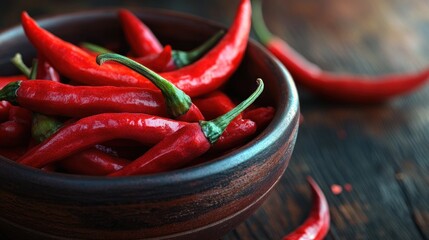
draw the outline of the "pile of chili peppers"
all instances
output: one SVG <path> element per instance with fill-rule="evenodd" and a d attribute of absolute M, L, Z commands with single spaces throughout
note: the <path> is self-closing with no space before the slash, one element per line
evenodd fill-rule
<path fill-rule="evenodd" d="M 64 41 L 41 27 L 24 11 L 21 16 L 22 26 L 26 35 L 37 51 L 37 56 L 31 67 L 26 66 L 18 53 L 11 61 L 23 74 L 1 78 L 0 103 L 0 114 L 1 126 L 0 155 L 25 165 L 49 171 L 56 171 L 74 174 L 120 176 L 155 173 L 177 169 L 210 160 L 243 144 L 269 123 L 274 115 L 275 109 L 271 106 L 253 106 L 247 109 L 263 90 L 263 80 L 258 80 L 258 88 L 249 98 L 237 105 L 234 98 L 228 95 L 222 87 L 239 66 L 247 45 L 251 24 L 251 5 L 249 0 L 241 0 L 235 18 L 228 31 L 219 31 L 200 46 L 190 51 L 175 50 L 169 45 L 162 45 L 150 28 L 131 12 L 125 9 L 118 10 L 118 17 L 129 46 L 129 52 L 118 54 L 115 50 L 87 42 L 77 45 Z"/>
<path fill-rule="evenodd" d="M 56 171 L 74 174 L 106 176 L 113 177 L 164 172 L 185 167 L 203 162 L 230 151 L 246 142 L 260 130 L 266 127 L 274 117 L 275 109 L 271 106 L 253 106 L 247 109 L 263 91 L 263 80 L 257 79 L 258 86 L 254 93 L 238 105 L 222 88 L 240 64 L 247 44 L 251 25 L 251 9 L 250 0 L 241 0 L 233 23 L 227 32 L 220 31 L 200 46 L 188 52 L 173 49 L 170 45 L 163 46 L 150 29 L 130 11 L 123 9 L 118 12 L 118 17 L 131 50 L 124 56 L 93 43 L 82 43 L 78 46 L 62 40 L 39 26 L 25 11 L 21 15 L 22 25 L 26 35 L 37 51 L 37 55 L 31 67 L 26 67 L 18 53 L 11 61 L 23 74 L 0 78 L 0 155 L 25 165 L 48 171 Z M 309 179 L 315 197 L 314 206 L 309 218 L 303 225 L 284 239 L 322 239 L 329 229 L 329 211 L 325 197 L 314 181 Z"/>

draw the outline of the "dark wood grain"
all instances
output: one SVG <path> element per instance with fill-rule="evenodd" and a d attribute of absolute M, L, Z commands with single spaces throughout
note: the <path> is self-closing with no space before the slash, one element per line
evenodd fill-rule
<path fill-rule="evenodd" d="M 331 207 L 332 227 L 327 239 L 429 239 L 429 157 L 429 87 L 427 86 L 412 94 L 380 105 L 358 106 L 322 101 L 300 88 L 301 108 L 305 121 L 300 129 L 295 150 L 288 170 L 261 208 L 249 219 L 223 238 L 228 240 L 261 239 L 279 239 L 303 222 L 309 211 L 311 201 L 310 190 L 305 181 L 305 175 L 312 175 L 324 191 Z M 364 74 L 378 74 L 419 70 L 429 64 L 429 2 L 424 0 L 401 1 L 397 0 L 287 0 L 264 0 L 264 9 L 270 29 L 284 39 L 306 57 L 326 70 Z M 5 27 L 17 23 L 20 10 L 26 9 L 37 16 L 108 6 L 159 7 L 188 12 L 226 24 L 230 23 L 236 1 L 211 0 L 209 4 L 196 0 L 170 1 L 166 0 L 124 1 L 75 1 L 61 4 L 51 0 L 35 1 L 10 1 L 2 7 L 1 26 Z M 334 195 L 329 188 L 333 184 L 342 184 L 351 183 L 353 187 L 351 192 L 344 191 L 339 195 Z"/>

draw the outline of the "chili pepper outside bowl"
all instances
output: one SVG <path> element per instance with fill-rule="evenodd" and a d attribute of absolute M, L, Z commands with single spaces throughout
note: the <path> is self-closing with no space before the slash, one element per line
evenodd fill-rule
<path fill-rule="evenodd" d="M 244 146 L 204 164 L 175 171 L 159 174 L 118 178 L 90 177 L 47 172 L 23 166 L 0 156 L 0 237 L 16 239 L 139 239 L 147 238 L 166 239 L 217 239 L 234 228 L 248 217 L 262 204 L 286 169 L 293 150 L 298 129 L 299 108 L 297 92 L 290 76 L 283 66 L 254 41 L 250 39 L 245 56 L 238 70 L 229 81 L 226 88 L 229 93 L 241 101 L 256 88 L 256 78 L 261 77 L 265 83 L 265 91 L 258 101 L 259 105 L 270 105 L 276 107 L 276 114 L 270 125 Z M 113 47 L 125 46 L 125 42 L 117 16 L 117 9 L 81 12 L 37 20 L 40 25 L 65 40 L 75 43 L 86 41 Z M 186 50 L 196 46 L 224 27 L 204 19 L 173 12 L 141 8 L 136 14 L 148 25 L 164 44 L 171 44 L 174 48 Z M 0 34 L 1 75 L 14 74 L 17 70 L 7 60 L 17 52 L 21 52 L 28 63 L 37 53 L 27 40 L 20 26 L 5 31 Z"/>

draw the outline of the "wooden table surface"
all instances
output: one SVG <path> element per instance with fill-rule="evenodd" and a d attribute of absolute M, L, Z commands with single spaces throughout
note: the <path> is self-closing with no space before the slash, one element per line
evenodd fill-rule
<path fill-rule="evenodd" d="M 325 101 L 299 88 L 302 113 L 305 120 L 300 129 L 294 153 L 286 173 L 261 208 L 249 219 L 222 239 L 228 240 L 243 239 L 280 239 L 303 222 L 311 206 L 310 190 L 305 180 L 309 174 L 319 183 L 329 202 L 331 215 L 331 229 L 326 239 L 429 239 L 429 85 L 411 94 L 381 104 L 371 105 L 351 105 Z M 379 74 L 420 70 L 429 64 L 429 0 L 400 0 L 264 0 L 264 12 L 270 29 L 285 40 L 306 57 L 326 70 L 364 74 Z M 152 7 L 173 9 L 198 15 L 229 25 L 233 17 L 237 1 L 215 0 L 208 1 L 188 0 L 177 1 L 157 0 L 133 1 L 75 1 L 66 3 L 50 0 L 34 1 L 9 1 L 2 6 L 0 24 L 2 28 L 18 23 L 20 11 L 27 10 L 35 17 L 79 10 L 113 6 L 132 7 Z M 334 195 L 330 187 L 335 184 L 342 186 L 350 184 L 353 190 Z"/>

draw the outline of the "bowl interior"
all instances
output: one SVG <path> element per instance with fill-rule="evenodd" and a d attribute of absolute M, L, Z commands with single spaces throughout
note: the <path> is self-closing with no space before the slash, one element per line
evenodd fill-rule
<path fill-rule="evenodd" d="M 268 181 L 270 189 L 285 170 L 296 138 L 299 113 L 298 96 L 291 77 L 281 65 L 257 43 L 250 40 L 245 56 L 238 70 L 224 87 L 233 99 L 242 100 L 256 88 L 256 78 L 262 78 L 265 83 L 265 91 L 255 104 L 263 106 L 269 105 L 276 108 L 276 114 L 270 125 L 244 146 L 204 164 L 166 173 L 110 179 L 103 177 L 92 177 L 53 173 L 48 174 L 39 170 L 30 168 L 0 157 L 0 181 L 9 183 L 2 187 L 1 192 L 12 192 L 19 197 L 30 197 L 35 201 L 76 205 L 77 201 L 88 206 L 108 203 L 115 205 L 123 204 L 125 198 L 128 205 L 144 203 L 154 203 L 160 199 L 172 199 L 178 196 L 192 198 L 191 196 L 215 187 L 227 191 L 236 191 L 240 184 L 227 188 L 231 183 L 230 175 L 236 177 L 240 170 L 253 166 L 256 168 L 268 163 L 266 168 L 271 167 L 277 175 Z M 38 20 L 40 25 L 61 38 L 76 44 L 85 41 L 103 45 L 124 52 L 128 51 L 116 13 L 116 9 L 104 10 L 76 13 Z M 195 17 L 168 11 L 156 10 L 139 10 L 137 15 L 150 27 L 163 44 L 171 44 L 175 49 L 188 50 L 200 44 L 224 27 L 212 22 Z M 27 40 L 20 26 L 4 31 L 0 36 L 0 61 L 0 75 L 7 75 L 19 73 L 8 60 L 16 53 L 20 51 L 28 65 L 36 54 L 35 50 Z M 268 161 L 275 154 L 281 161 L 280 166 L 271 166 Z M 117 222 L 117 227 L 127 227 L 128 222 Z M 234 205 L 231 199 L 221 203 Z M 266 194 L 267 190 L 261 192 L 255 190 L 255 194 Z M 136 222 L 135 226 L 147 223 Z M 89 223 L 96 227 L 97 223 Z"/>

